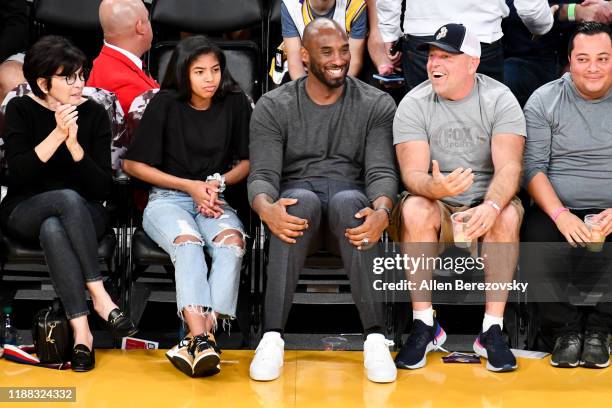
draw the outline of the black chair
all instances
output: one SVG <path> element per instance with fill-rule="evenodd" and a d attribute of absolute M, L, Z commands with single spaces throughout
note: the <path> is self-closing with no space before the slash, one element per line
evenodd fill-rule
<path fill-rule="evenodd" d="M 149 54 L 149 65 L 152 74 L 160 83 L 163 79 L 169 59 L 177 41 L 160 41 L 160 31 L 168 30 L 209 35 L 225 52 L 229 71 L 241 87 L 255 101 L 262 94 L 262 65 L 260 61 L 261 50 L 259 45 L 253 41 L 228 41 L 217 38 L 221 33 L 250 28 L 259 31 L 259 37 L 263 43 L 263 9 L 259 0 L 234 0 L 230 2 L 221 0 L 154 0 L 151 9 L 151 19 L 154 29 L 155 37 L 154 44 Z"/>
<path fill-rule="evenodd" d="M 237 320 L 243 335 L 243 347 L 251 346 L 254 336 L 253 329 L 259 325 L 259 314 L 258 309 L 260 293 L 255 284 L 259 278 L 253 274 L 260 271 L 252 266 L 257 263 L 259 251 L 252 248 L 257 247 L 253 237 L 257 237 L 260 222 L 255 213 L 251 211 L 248 202 L 245 182 L 228 187 L 225 192 L 225 199 L 236 209 L 248 235 L 245 244 L 247 250 L 243 259 L 239 288 L 237 311 Z M 142 315 L 151 291 L 136 282 L 138 278 L 146 276 L 148 267 L 162 267 L 174 283 L 174 268 L 168 254 L 153 241 L 141 228 L 141 215 L 133 204 L 128 207 L 133 211 L 129 217 L 131 221 L 130 230 L 134 232 L 131 237 L 131 249 L 129 253 L 129 261 L 126 270 L 126 280 L 131 289 L 126 292 L 127 296 L 125 307 L 136 320 Z M 131 139 L 149 102 L 159 90 L 148 90 L 134 100 L 127 117 L 127 128 Z M 169 294 L 163 297 L 165 301 L 175 302 L 174 295 Z M 132 186 L 148 188 L 136 180 L 132 180 Z M 148 277 L 157 277 L 154 273 Z M 169 292 L 174 292 L 174 286 Z"/>
<path fill-rule="evenodd" d="M 35 0 L 32 7 L 31 18 L 32 33 L 31 37 L 34 41 L 43 35 L 52 34 L 62 35 L 71 39 L 80 49 L 84 51 L 90 61 L 97 56 L 102 46 L 103 34 L 98 15 L 98 11 L 101 0 Z"/>
<path fill-rule="evenodd" d="M 278 45 L 282 42 L 281 29 L 281 6 L 282 0 L 270 0 L 270 6 L 266 15 L 266 27 L 265 50 L 266 59 L 265 60 L 265 64 L 270 64 L 275 55 Z M 264 82 L 266 91 L 273 89 L 271 77 L 266 72 L 265 80 Z"/>

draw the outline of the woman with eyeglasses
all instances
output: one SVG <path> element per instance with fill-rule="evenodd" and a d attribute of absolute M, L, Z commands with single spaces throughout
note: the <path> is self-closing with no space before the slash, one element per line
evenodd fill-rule
<path fill-rule="evenodd" d="M 71 363 L 73 371 L 87 371 L 94 368 L 95 360 L 92 335 L 88 323 L 88 309 L 85 288 L 89 291 L 95 310 L 116 337 L 133 335 L 137 330 L 130 319 L 122 313 L 104 288 L 97 255 L 98 241 L 107 230 L 108 217 L 102 203 L 108 198 L 112 183 L 110 150 L 111 129 L 107 113 L 102 106 L 82 96 L 85 78 L 83 66 L 86 60 L 85 55 L 64 37 L 47 36 L 35 43 L 26 55 L 23 68 L 24 75 L 32 91 L 29 95 L 12 98 L 6 109 L 6 128 L 4 139 L 8 164 L 8 194 L 0 205 L 0 226 L 4 234 L 26 243 L 40 243 L 44 251 L 52 282 L 62 302 L 74 334 L 74 346 Z"/>

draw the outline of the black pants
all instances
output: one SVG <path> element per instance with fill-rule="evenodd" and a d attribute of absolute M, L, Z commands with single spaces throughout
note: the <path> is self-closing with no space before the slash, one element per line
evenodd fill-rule
<path fill-rule="evenodd" d="M 289 314 L 299 277 L 308 254 L 324 246 L 333 253 L 341 255 L 344 267 L 350 280 L 352 296 L 359 313 L 365 332 L 383 332 L 382 302 L 374 302 L 373 289 L 368 285 L 371 268 L 367 271 L 368 260 L 374 257 L 378 246 L 366 251 L 358 251 L 344 236 L 346 228 L 355 228 L 363 222 L 353 216 L 360 210 L 371 205 L 360 187 L 351 183 L 328 180 L 319 181 L 302 181 L 286 183 L 281 189 L 281 197 L 298 199 L 297 204 L 286 207 L 289 214 L 308 220 L 309 227 L 295 244 L 287 244 L 272 234 L 270 241 L 264 313 L 264 331 L 276 330 L 283 331 Z"/>
<path fill-rule="evenodd" d="M 63 304 L 68 319 L 89 314 L 85 292 L 85 283 L 102 280 L 97 254 L 98 240 L 106 231 L 107 217 L 105 210 L 100 204 L 93 204 L 88 202 L 73 190 L 64 189 L 40 193 L 18 204 L 10 214 L 7 225 L 9 235 L 22 241 L 32 243 L 39 240 L 45 256 L 54 287 Z"/>
<path fill-rule="evenodd" d="M 612 304 L 610 300 L 610 264 L 611 254 L 607 244 L 602 252 L 592 253 L 583 248 L 572 248 L 569 244 L 543 245 L 525 244 L 521 255 L 521 269 L 525 274 L 533 287 L 529 289 L 529 297 L 537 302 L 534 306 L 537 311 L 541 334 L 545 339 L 545 344 L 551 344 L 551 340 L 561 334 L 572 331 L 582 332 L 584 328 L 598 331 L 609 332 L 612 327 Z M 564 243 L 566 240 L 549 216 L 535 205 L 526 212 L 522 232 L 522 242 Z M 577 283 L 587 281 L 591 278 L 595 278 L 599 283 L 599 289 L 604 288 L 604 294 L 591 313 L 584 317 L 578 307 L 569 303 L 567 290 L 570 282 Z M 603 209 L 573 210 L 572 213 L 582 219 L 587 214 L 597 214 Z M 607 243 L 612 241 L 612 234 L 606 238 Z"/>
<path fill-rule="evenodd" d="M 415 37 L 417 36 L 405 35 L 403 43 L 402 64 L 406 85 L 409 91 L 424 81 L 428 79 L 426 67 L 428 58 L 428 51 L 423 51 L 417 50 L 417 46 L 422 43 L 435 40 L 433 36 Z M 481 43 L 481 54 L 480 63 L 477 72 L 488 76 L 502 82 L 504 78 L 504 66 L 503 47 L 500 39 L 492 44 Z"/>

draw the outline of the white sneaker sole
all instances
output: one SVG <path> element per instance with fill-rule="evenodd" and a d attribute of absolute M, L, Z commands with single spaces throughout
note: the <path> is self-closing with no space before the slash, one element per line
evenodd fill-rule
<path fill-rule="evenodd" d="M 249 375 L 252 380 L 259 381 L 271 381 L 275 380 L 280 377 L 283 365 L 281 364 L 277 370 L 263 370 L 255 368 L 251 365 L 249 371 Z"/>
<path fill-rule="evenodd" d="M 437 349 L 441 348 L 447 339 L 447 336 L 445 332 L 443 332 L 442 335 L 435 345 L 431 342 L 427 345 L 426 350 L 423 357 L 420 361 L 413 365 L 403 365 L 398 368 L 416 369 L 423 368 L 426 364 L 426 358 L 428 353 L 432 351 L 436 351 Z"/>
<path fill-rule="evenodd" d="M 565 362 L 561 363 L 553 361 L 551 357 L 550 362 L 551 366 L 559 368 L 574 368 L 578 366 L 579 364 L 578 360 L 576 363 L 571 363 Z"/>
<path fill-rule="evenodd" d="M 587 368 L 605 368 L 609 366 L 610 364 L 610 360 L 607 361 L 607 362 L 599 364 L 597 363 L 588 362 L 584 361 L 580 361 L 580 366 Z"/>
<path fill-rule="evenodd" d="M 388 383 L 395 382 L 397 377 L 397 371 L 382 374 L 378 373 L 374 374 L 375 373 L 370 373 L 370 370 L 366 369 L 366 375 L 368 379 L 369 380 L 375 383 Z"/>

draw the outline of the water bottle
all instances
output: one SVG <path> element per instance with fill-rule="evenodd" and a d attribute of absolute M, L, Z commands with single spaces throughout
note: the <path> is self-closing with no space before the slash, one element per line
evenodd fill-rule
<path fill-rule="evenodd" d="M 4 338 L 2 343 L 12 345 L 17 345 L 17 333 L 15 328 L 12 324 L 11 317 L 12 310 L 11 306 L 7 306 L 3 308 L 4 316 Z"/>

